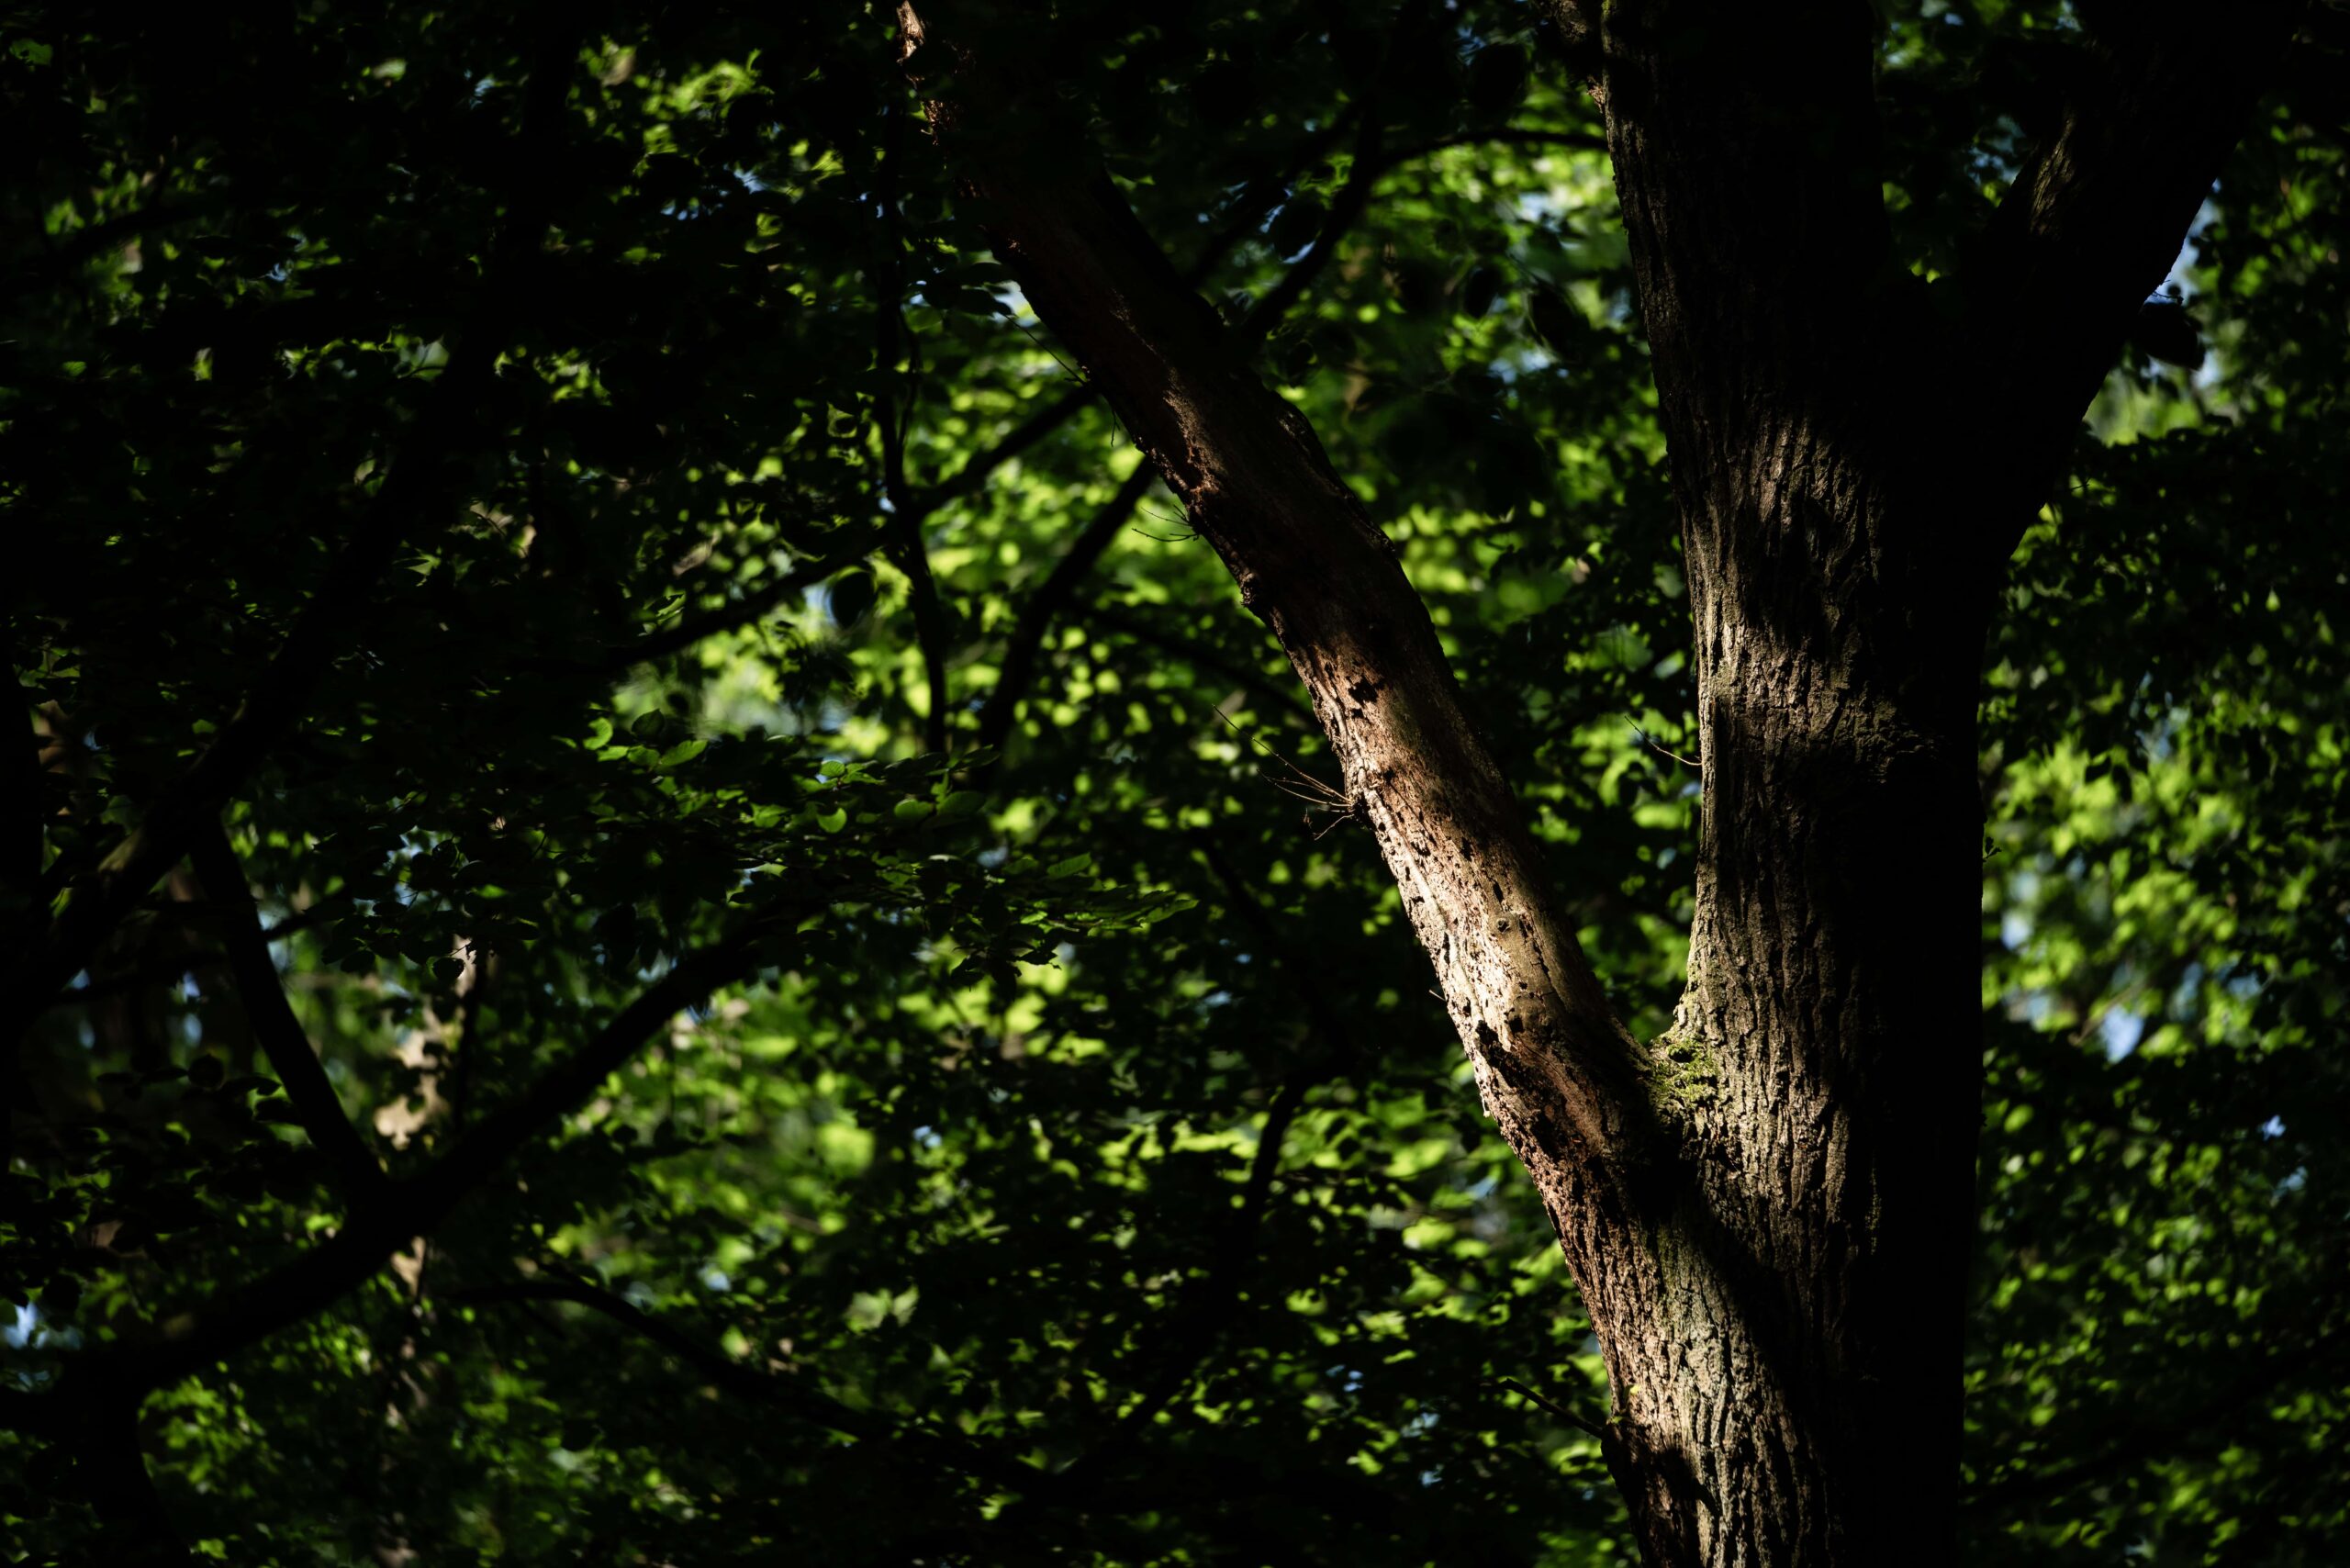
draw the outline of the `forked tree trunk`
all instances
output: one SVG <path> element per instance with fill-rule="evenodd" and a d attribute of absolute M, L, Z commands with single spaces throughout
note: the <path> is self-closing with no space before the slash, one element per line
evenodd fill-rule
<path fill-rule="evenodd" d="M 1462 704 L 1421 600 L 1300 414 L 1258 382 L 1214 313 L 1183 286 L 1105 178 L 1004 132 L 962 129 L 1015 95 L 988 67 L 1017 51 L 954 35 L 963 96 L 932 107 L 934 127 L 1028 298 L 1125 421 L 1289 654 L 1432 961 L 1487 1106 L 1543 1195 L 1606 1357 L 1613 1406 L 1606 1448 L 1649 1563 L 1673 1568 L 1867 1568 L 1955 1561 L 1959 1492 L 1960 1352 L 1981 1073 L 1975 682 L 1985 617 L 1999 571 L 2144 295 L 2166 268 L 2291 7 L 2267 7 L 2230 50 L 2100 51 L 2060 137 L 2026 170 L 1952 310 L 1890 260 L 1874 149 L 1872 11 L 1857 1 L 1772 7 L 1616 0 L 1602 26 L 1562 16 L 1605 113 L 1670 445 L 1692 601 L 1705 794 L 1688 988 L 1670 1035 L 1637 1042 L 1618 1025 L 1580 953 L 1509 788 Z M 904 50 L 919 78 L 934 9 L 901 7 Z"/>

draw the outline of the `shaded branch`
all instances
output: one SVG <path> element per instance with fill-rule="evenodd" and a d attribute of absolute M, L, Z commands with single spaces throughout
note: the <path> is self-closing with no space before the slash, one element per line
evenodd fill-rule
<path fill-rule="evenodd" d="M 703 1374 L 722 1393 L 768 1405 L 835 1432 L 864 1439 L 882 1439 L 896 1435 L 895 1424 L 884 1417 L 854 1409 L 793 1379 L 746 1365 L 614 1293 L 581 1280 L 538 1279 L 439 1293 L 440 1299 L 467 1305 L 564 1302 L 589 1308 L 659 1346 Z"/>
<path fill-rule="evenodd" d="M 351 1122 L 310 1041 L 287 1000 L 246 880 L 224 830 L 216 822 L 195 834 L 189 858 L 221 925 L 227 961 L 247 1019 L 312 1143 L 334 1172 L 337 1183 L 354 1203 L 365 1201 L 381 1191 L 386 1180 L 374 1156 Z"/>
<path fill-rule="evenodd" d="M 17 261 L 8 272 L 0 274 L 0 297 L 11 301 L 62 280 L 75 266 L 90 262 L 109 249 L 123 246 L 146 235 L 226 211 L 233 205 L 229 192 L 217 189 L 200 194 L 165 196 L 134 211 L 115 215 L 45 238 L 48 249 Z"/>
<path fill-rule="evenodd" d="M 1366 115 L 1348 178 L 1331 202 L 1323 225 L 1308 250 L 1233 329 L 1235 337 L 1244 347 L 1252 346 L 1272 332 L 1329 263 L 1348 231 L 1365 216 L 1379 181 L 1403 165 L 1448 149 L 1483 143 L 1552 144 L 1606 152 L 1606 138 L 1592 132 L 1561 129 L 1505 128 L 1464 132 L 1392 149 L 1382 149 L 1376 115 Z"/>
<path fill-rule="evenodd" d="M 1272 211 L 1293 194 L 1307 174 L 1340 139 L 1353 130 L 1362 113 L 1361 104 L 1350 102 L 1340 113 L 1305 139 L 1289 176 L 1267 181 L 1244 192 L 1223 226 L 1214 232 L 1181 275 L 1187 287 L 1203 286 L 1226 256 L 1262 228 Z"/>
<path fill-rule="evenodd" d="M 46 787 L 40 736 L 33 722 L 32 708 L 17 674 L 20 650 L 11 645 L 5 673 L 9 688 L 10 706 L 0 721 L 6 726 L 7 756 L 0 757 L 0 932 L 14 945 L 38 925 L 47 826 L 41 811 Z"/>
<path fill-rule="evenodd" d="M 1302 960 L 1209 831 L 1202 829 L 1192 834 L 1202 858 L 1225 890 L 1228 909 L 1241 917 L 1295 990 L 1332 1065 L 1359 1063 L 1363 1054 L 1311 961 Z"/>
<path fill-rule="evenodd" d="M 1158 626 L 1118 605 L 1093 603 L 1081 610 L 1082 618 L 1220 677 L 1245 690 L 1263 705 L 1268 711 L 1278 712 L 1299 723 L 1312 723 L 1312 715 L 1301 702 L 1296 692 L 1275 685 L 1266 675 L 1225 655 L 1221 650 Z"/>
<path fill-rule="evenodd" d="M 136 1392 L 110 1391 L 91 1400 L 80 1410 L 69 1442 L 74 1457 L 75 1480 L 97 1518 L 108 1563 L 130 1568 L 174 1568 L 196 1561 L 174 1529 L 148 1470 L 139 1430 L 141 1398 Z"/>
<path fill-rule="evenodd" d="M 1137 1359 L 1158 1361 L 1158 1369 L 1138 1400 L 1119 1417 L 1112 1437 L 1069 1468 L 1070 1476 L 1095 1474 L 1129 1449 L 1150 1422 L 1194 1377 L 1237 1307 L 1241 1284 L 1259 1257 L 1257 1236 L 1269 1203 L 1288 1133 L 1312 1088 L 1329 1076 L 1326 1066 L 1292 1072 L 1269 1101 L 1238 1205 L 1221 1230 L 1208 1270 L 1168 1323 L 1158 1350 L 1142 1352 Z"/>

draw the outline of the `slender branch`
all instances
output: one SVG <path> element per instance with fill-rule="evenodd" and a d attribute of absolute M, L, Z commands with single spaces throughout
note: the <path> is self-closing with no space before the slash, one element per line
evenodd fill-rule
<path fill-rule="evenodd" d="M 38 924 L 47 825 L 41 809 L 46 785 L 40 736 L 32 721 L 32 709 L 17 674 L 19 650 L 12 646 L 4 669 L 12 702 L 0 718 L 7 734 L 6 756 L 0 758 L 0 929 L 13 944 Z"/>
<path fill-rule="evenodd" d="M 830 553 L 800 566 L 716 609 L 679 619 L 675 624 L 643 634 L 612 650 L 612 667 L 623 668 L 687 650 L 712 637 L 763 620 L 771 610 L 869 554 L 869 545 Z"/>
<path fill-rule="evenodd" d="M 375 1159 L 352 1124 L 308 1038 L 286 998 L 245 878 L 225 833 L 216 822 L 196 834 L 190 848 L 191 863 L 212 907 L 219 914 L 227 959 L 247 1019 L 295 1109 L 313 1147 L 324 1157 L 346 1195 L 357 1203 L 379 1193 L 386 1181 Z"/>
<path fill-rule="evenodd" d="M 1050 435 L 1080 410 L 1092 403 L 1097 394 L 1090 385 L 1079 384 L 1043 402 L 990 449 L 971 458 L 941 483 L 917 491 L 920 509 L 926 512 L 981 489 L 1003 465 Z"/>
<path fill-rule="evenodd" d="M 1227 907 L 1254 930 L 1260 945 L 1292 983 L 1330 1061 L 1335 1065 L 1360 1062 L 1364 1056 L 1311 961 L 1303 961 L 1209 831 L 1202 829 L 1192 835 L 1201 857 L 1225 890 Z"/>
<path fill-rule="evenodd" d="M 679 961 L 664 978 L 648 986 L 589 1040 L 546 1072 L 520 1097 L 476 1124 L 441 1160 L 416 1176 L 389 1184 L 375 1202 L 360 1206 L 331 1238 L 226 1297 L 171 1322 L 162 1344 L 95 1352 L 81 1375 L 128 1387 L 151 1387 L 178 1379 L 311 1316 L 365 1282 L 396 1251 L 434 1230 L 453 1210 L 517 1153 L 584 1100 L 679 1011 L 756 966 L 767 940 L 792 926 L 809 906 L 796 901 L 768 906 L 717 943 Z M 62 1386 L 67 1394 L 81 1382 L 70 1366 Z"/>
<path fill-rule="evenodd" d="M 1158 1371 L 1136 1404 L 1120 1416 L 1113 1437 L 1069 1467 L 1069 1474 L 1092 1474 L 1136 1440 L 1140 1432 L 1192 1381 L 1237 1307 L 1240 1285 L 1258 1258 L 1257 1235 L 1268 1205 L 1288 1132 L 1312 1088 L 1328 1076 L 1326 1069 L 1292 1072 L 1269 1102 L 1238 1205 L 1222 1230 L 1208 1271 L 1169 1321 L 1158 1350 L 1143 1355 L 1158 1362 Z"/>
<path fill-rule="evenodd" d="M 1260 299 L 1234 329 L 1235 339 L 1244 346 L 1253 345 L 1270 333 L 1330 262 L 1346 233 L 1364 217 L 1379 181 L 1398 168 L 1441 151 L 1485 142 L 1556 145 L 1606 152 L 1605 138 L 1594 132 L 1535 128 L 1510 128 L 1469 131 L 1383 151 L 1375 115 L 1366 116 L 1348 177 L 1332 201 L 1324 224 L 1307 252 L 1291 266 L 1272 290 Z"/>
<path fill-rule="evenodd" d="M 1079 584 L 1098 561 L 1158 476 L 1149 465 L 1142 464 L 1130 475 L 1071 543 L 1023 608 L 1007 641 L 1000 678 L 980 711 L 978 745 L 984 749 L 1000 746 L 1009 734 L 1019 703 L 1033 683 L 1038 652 L 1050 628 L 1073 599 Z"/>
<path fill-rule="evenodd" d="M 1375 111 L 1364 114 L 1348 177 L 1330 204 L 1322 227 L 1310 248 L 1233 329 L 1235 352 L 1245 354 L 1262 342 L 1326 266 L 1345 235 L 1368 208 L 1373 188 L 1392 165 L 1382 160 L 1379 118 Z"/>
<path fill-rule="evenodd" d="M 1404 146 L 1391 152 L 1391 166 L 1458 147 L 1483 144 L 1560 147 L 1605 153 L 1608 151 L 1605 135 L 1595 130 L 1572 128 L 1505 127 L 1471 130 Z"/>
<path fill-rule="evenodd" d="M 889 556 L 909 580 L 911 606 L 929 691 L 924 727 L 927 748 L 934 753 L 946 751 L 949 703 L 946 653 L 947 625 L 923 530 L 930 510 L 909 484 L 904 439 L 912 405 L 910 391 L 901 405 L 894 395 L 878 408 Z M 894 379 L 904 353 L 902 238 L 896 188 L 902 141 L 902 110 L 895 104 L 887 107 L 878 190 L 882 218 L 878 236 L 876 371 Z"/>
<path fill-rule="evenodd" d="M 1272 209 L 1290 197 L 1301 182 L 1340 139 L 1354 129 L 1362 117 L 1362 104 L 1353 101 L 1305 139 L 1292 162 L 1292 173 L 1284 179 L 1265 182 L 1261 189 L 1244 194 L 1244 199 L 1236 205 L 1225 224 L 1208 239 L 1198 256 L 1180 274 L 1187 287 L 1202 286 L 1227 254 L 1260 230 Z"/>
<path fill-rule="evenodd" d="M 134 211 L 114 215 L 47 238 L 48 250 L 19 261 L 10 273 L 0 274 L 0 298 L 13 300 L 60 280 L 74 267 L 144 235 L 229 210 L 232 197 L 225 191 L 164 197 Z"/>

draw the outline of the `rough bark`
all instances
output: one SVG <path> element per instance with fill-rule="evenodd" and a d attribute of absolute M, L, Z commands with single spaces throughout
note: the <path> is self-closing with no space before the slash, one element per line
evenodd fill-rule
<path fill-rule="evenodd" d="M 1119 415 L 1289 655 L 1427 949 L 1489 1110 L 1541 1191 L 1606 1356 L 1615 1407 L 1605 1445 L 1650 1563 L 1717 1568 L 1953 1562 L 1960 1474 L 1960 1350 L 1980 1079 L 1975 677 L 1989 593 L 2144 294 L 2169 263 L 2291 8 L 2273 6 L 2233 44 L 2223 101 L 2159 129 L 2158 90 L 2183 68 L 2177 50 L 2098 45 L 2089 92 L 1984 243 L 1971 297 L 1955 320 L 1889 253 L 1875 158 L 1872 12 L 1852 2 L 1764 8 L 1619 0 L 1569 29 L 1604 110 L 1659 388 L 1689 571 L 1705 801 L 1687 992 L 1669 1036 L 1638 1043 L 1616 1021 L 1574 943 L 1509 789 L 1460 700 L 1421 601 L 1301 416 L 1248 372 L 1244 344 L 1180 281 L 1108 182 L 1006 131 L 1016 99 L 982 39 L 929 34 L 950 4 L 900 9 L 914 73 L 950 52 L 959 96 L 932 108 L 933 128 L 1028 298 Z M 1919 407 L 1920 353 L 1965 369 L 1944 406 Z M 2175 156 L 2157 171 L 2135 166 L 2131 116 Z"/>
<path fill-rule="evenodd" d="M 1692 599 L 1705 798 L 1688 987 L 1673 1034 L 1707 1074 L 1689 1232 L 1714 1236 L 1707 1290 L 1674 1294 L 1656 1317 L 1612 1312 L 1611 1361 L 1642 1464 L 1635 1506 L 1655 1562 L 1731 1565 L 1953 1561 L 1960 1470 L 1960 1356 L 1979 1099 L 1979 827 L 1974 728 L 1979 650 L 1992 590 L 2147 293 L 2160 281 L 2254 96 L 2291 7 L 2266 6 L 2221 46 L 2155 29 L 2081 49 L 2069 110 L 1978 248 L 1950 309 L 1891 257 L 1880 197 L 1869 10 L 1845 4 L 1737 9 L 1657 0 L 1606 8 L 1597 79 L 1666 427 Z M 1929 362 L 1961 366 L 1938 403 L 1925 391 Z"/>

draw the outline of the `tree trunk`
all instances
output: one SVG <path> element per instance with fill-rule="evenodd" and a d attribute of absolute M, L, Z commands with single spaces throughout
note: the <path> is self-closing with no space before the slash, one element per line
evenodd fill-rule
<path fill-rule="evenodd" d="M 2004 556 L 2037 507 L 2086 402 L 2200 200 L 2288 6 L 2264 9 L 2222 93 L 2204 79 L 2191 117 L 2155 108 L 2201 55 L 2104 56 L 2089 98 L 1992 229 L 1957 319 L 1890 256 L 1875 151 L 1873 11 L 1853 0 L 1771 7 L 1616 0 L 1601 21 L 1561 13 L 1607 126 L 1669 443 L 1692 601 L 1705 793 L 1688 986 L 1671 1033 L 1639 1043 L 1617 1024 L 1576 946 L 1511 792 L 1461 701 L 1421 601 L 1300 414 L 1258 382 L 1216 316 L 1179 280 L 1107 180 L 1003 133 L 958 135 L 963 116 L 999 115 L 1013 94 L 989 68 L 1020 51 L 955 35 L 961 96 L 931 121 L 1027 297 L 1123 420 L 1291 657 L 1436 970 L 1487 1107 L 1540 1190 L 1603 1347 L 1612 1391 L 1606 1450 L 1649 1563 L 1673 1568 L 1867 1568 L 1956 1561 L 1962 1339 L 1980 1087 L 1980 823 L 1974 708 L 1984 620 Z M 2144 135 L 2179 142 L 2149 167 L 2116 119 L 2141 105 Z M 904 51 L 918 73 L 933 8 L 901 7 Z"/>

